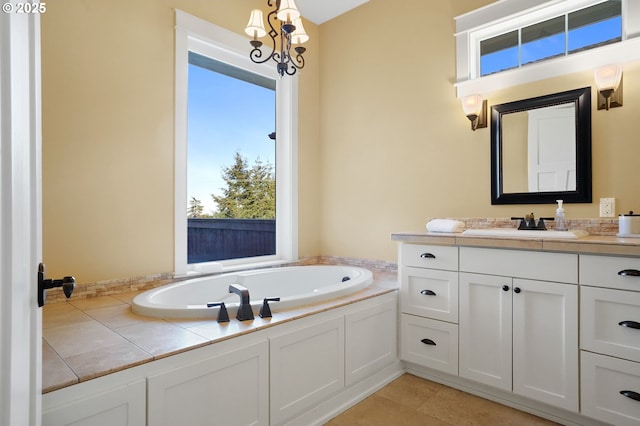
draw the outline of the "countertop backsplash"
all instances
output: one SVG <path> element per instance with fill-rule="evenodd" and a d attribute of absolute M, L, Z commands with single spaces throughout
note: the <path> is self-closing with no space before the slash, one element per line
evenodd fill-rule
<path fill-rule="evenodd" d="M 614 236 L 618 231 L 618 217 L 614 218 L 566 218 L 565 222 L 570 230 L 585 230 L 591 235 Z M 465 223 L 465 229 L 504 228 L 517 228 L 518 222 L 510 218 L 491 218 L 469 217 L 448 217 L 445 219 L 454 219 Z M 547 224 L 548 229 L 553 229 L 553 221 L 548 221 Z M 425 224 L 429 221 L 436 218 L 430 217 L 425 218 Z M 554 215 L 545 216 L 545 215 L 540 216 L 536 215 L 536 220 L 540 217 L 550 217 Z"/>

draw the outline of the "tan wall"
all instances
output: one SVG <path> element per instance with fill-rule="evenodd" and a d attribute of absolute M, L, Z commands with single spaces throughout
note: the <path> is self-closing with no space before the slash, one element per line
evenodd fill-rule
<path fill-rule="evenodd" d="M 236 32 L 242 33 L 252 7 L 266 8 L 266 2 L 243 0 L 74 0 L 47 2 L 47 12 L 42 17 L 43 122 L 43 257 L 50 277 L 74 274 L 79 282 L 92 282 L 173 271 L 174 248 L 173 213 L 174 177 L 173 173 L 174 105 L 174 7 Z M 318 42 L 317 26 L 305 22 L 305 27 L 311 38 L 308 44 L 307 65 L 300 79 L 300 121 L 309 123 L 300 130 L 300 255 L 307 256 L 319 254 L 318 201 L 319 186 L 318 149 Z"/>
<path fill-rule="evenodd" d="M 301 256 L 328 255 L 395 261 L 397 248 L 388 236 L 393 231 L 422 230 L 427 217 L 475 216 L 506 217 L 533 211 L 538 215 L 552 216 L 553 205 L 515 206 L 490 206 L 489 129 L 472 132 L 451 84 L 455 79 L 454 17 L 487 4 L 490 0 L 372 0 L 364 5 L 319 27 L 304 23 L 310 35 L 306 67 L 300 78 L 299 185 L 299 232 Z M 75 274 L 80 283 L 172 271 L 173 267 L 173 96 L 174 7 L 241 34 L 252 7 L 266 8 L 263 0 L 76 0 L 49 2 L 42 20 L 43 108 L 43 228 L 44 259 L 50 276 Z M 568 204 L 567 217 L 598 217 L 598 198 L 615 196 L 618 212 L 640 208 L 635 167 L 640 151 L 633 115 L 640 101 L 640 63 L 624 68 L 624 107 L 607 112 L 593 111 L 593 204 Z M 489 105 L 592 85 L 592 73 L 581 73 L 488 94 Z"/>
<path fill-rule="evenodd" d="M 422 0 L 405 0 L 398 2 L 372 0 L 357 9 L 321 26 L 322 52 L 321 56 L 322 178 L 322 252 L 326 254 L 393 261 L 396 257 L 396 244 L 390 241 L 390 232 L 424 230 L 426 217 L 511 217 L 533 211 L 539 216 L 553 216 L 555 205 L 492 206 L 490 202 L 490 134 L 488 128 L 472 132 L 452 86 L 455 76 L 454 16 L 470 11 L 491 1 L 438 1 L 438 6 Z M 593 110 L 593 204 L 566 204 L 567 216 L 571 218 L 597 218 L 599 197 L 615 197 L 617 211 L 640 210 L 640 193 L 637 188 L 636 164 L 640 154 L 635 117 L 640 101 L 640 63 L 624 67 L 624 106 L 607 112 Z M 486 95 L 490 105 L 593 85 L 592 72 L 587 72 L 525 85 Z"/>

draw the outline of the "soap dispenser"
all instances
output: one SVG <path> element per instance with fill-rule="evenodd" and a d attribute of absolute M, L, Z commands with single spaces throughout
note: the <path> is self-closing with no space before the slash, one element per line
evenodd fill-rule
<path fill-rule="evenodd" d="M 566 231 L 568 230 L 565 219 L 565 213 L 563 207 L 563 200 L 555 200 L 558 204 L 558 208 L 556 210 L 554 221 L 554 230 L 559 231 Z"/>

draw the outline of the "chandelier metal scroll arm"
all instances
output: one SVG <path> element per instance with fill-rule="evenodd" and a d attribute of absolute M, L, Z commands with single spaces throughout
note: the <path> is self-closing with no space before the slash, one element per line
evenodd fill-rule
<path fill-rule="evenodd" d="M 271 53 L 263 58 L 263 52 L 261 48 L 264 44 L 258 40 L 251 40 L 250 43 L 253 47 L 249 55 L 250 59 L 254 62 L 260 64 L 264 63 L 273 58 L 277 62 L 279 62 L 279 55 L 276 49 L 278 33 L 277 28 L 279 29 L 279 21 L 276 15 L 277 15 L 278 8 L 276 8 L 267 14 L 267 22 L 270 28 L 267 33 L 271 41 Z M 273 7 L 273 0 L 268 0 L 267 3 L 269 7 Z"/>

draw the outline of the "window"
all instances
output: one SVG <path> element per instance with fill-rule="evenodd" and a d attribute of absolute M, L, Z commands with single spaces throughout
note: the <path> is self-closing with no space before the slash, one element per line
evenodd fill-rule
<path fill-rule="evenodd" d="M 640 59 L 640 0 L 501 0 L 456 17 L 456 94 L 459 98 L 475 94 L 485 94 L 518 85 L 578 72 L 590 71 L 611 63 L 624 65 Z"/>
<path fill-rule="evenodd" d="M 275 225 L 275 194 L 276 190 L 275 169 L 275 81 L 189 51 L 188 91 L 187 174 L 188 222 L 187 227 L 187 260 L 189 264 L 270 255 L 275 255 L 276 230 Z"/>
<path fill-rule="evenodd" d="M 548 59 L 559 57 L 617 42 L 622 41 L 622 19 L 621 2 L 617 0 L 610 0 L 601 3 L 528 25 L 506 33 L 480 40 L 480 75 L 483 76 Z"/>
<path fill-rule="evenodd" d="M 176 126 L 175 151 L 175 274 L 180 275 L 196 272 L 211 272 L 296 259 L 297 254 L 296 160 L 296 77 L 279 78 L 274 64 L 255 64 L 248 59 L 249 44 L 246 38 L 176 10 Z"/>

